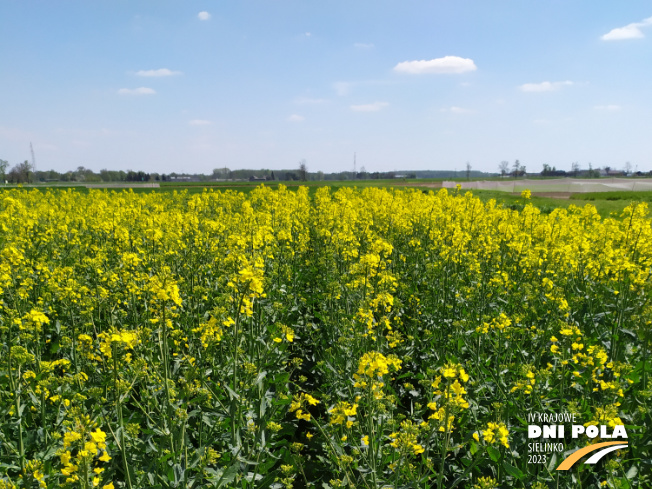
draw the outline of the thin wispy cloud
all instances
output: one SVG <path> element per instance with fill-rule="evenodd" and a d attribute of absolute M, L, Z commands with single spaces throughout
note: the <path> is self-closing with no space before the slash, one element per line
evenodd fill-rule
<path fill-rule="evenodd" d="M 306 118 L 302 116 L 297 114 L 292 114 L 286 119 L 290 122 L 303 122 L 305 119 Z"/>
<path fill-rule="evenodd" d="M 539 83 L 527 83 L 520 86 L 519 89 L 524 92 L 546 92 L 555 91 L 560 89 L 565 86 L 569 86 L 573 85 L 573 81 L 569 81 L 553 82 L 546 81 Z"/>
<path fill-rule="evenodd" d="M 344 96 L 349 94 L 351 90 L 352 84 L 347 82 L 337 82 L 333 84 L 333 87 L 335 91 L 338 96 Z"/>
<path fill-rule="evenodd" d="M 642 28 L 652 25 L 652 17 L 649 17 L 640 22 L 632 23 L 623 27 L 615 28 L 602 36 L 601 35 L 601 40 L 608 41 L 624 40 L 631 39 L 644 38 L 645 36 L 641 29 Z"/>
<path fill-rule="evenodd" d="M 370 49 L 374 48 L 374 44 L 372 43 L 354 43 L 354 47 L 358 49 Z"/>
<path fill-rule="evenodd" d="M 203 126 L 212 124 L 212 122 L 210 120 L 194 119 L 188 122 L 189 125 L 194 126 Z"/>
<path fill-rule="evenodd" d="M 198 19 L 204 21 L 206 21 L 210 19 L 211 18 L 211 14 L 209 12 L 205 11 L 202 11 L 198 13 Z"/>
<path fill-rule="evenodd" d="M 441 112 L 446 112 L 456 114 L 469 114 L 473 112 L 472 110 L 456 106 L 450 106 L 452 107 L 443 108 L 442 107 Z"/>
<path fill-rule="evenodd" d="M 351 105 L 350 108 L 352 111 L 361 112 L 375 112 L 381 110 L 389 105 L 387 102 L 373 102 L 375 103 L 356 105 Z"/>
<path fill-rule="evenodd" d="M 366 80 L 342 81 L 332 83 L 332 87 L 335 91 L 338 96 L 343 96 L 351 94 L 354 88 L 362 87 L 367 86 L 390 85 L 396 84 L 396 80 L 380 79 L 368 79 Z"/>
<path fill-rule="evenodd" d="M 144 87 L 141 87 L 133 89 L 123 88 L 117 91 L 119 95 L 152 95 L 156 93 L 155 89 Z"/>
<path fill-rule="evenodd" d="M 179 75 L 183 73 L 180 71 L 176 71 L 170 70 L 166 68 L 160 68 L 162 69 L 145 70 L 141 70 L 135 73 L 137 76 L 146 77 L 165 77 Z"/>
<path fill-rule="evenodd" d="M 327 102 L 328 102 L 328 100 L 320 98 L 302 97 L 298 97 L 293 101 L 298 104 L 314 105 L 323 104 Z"/>
<path fill-rule="evenodd" d="M 612 111 L 610 112 L 622 110 L 621 109 L 623 108 L 619 105 L 615 104 L 610 104 L 612 105 L 600 105 L 594 106 L 594 109 L 600 111 Z"/>
<path fill-rule="evenodd" d="M 33 133 L 29 132 L 16 128 L 4 126 L 0 126 L 0 138 L 6 139 L 12 141 L 28 141 L 36 138 Z"/>
<path fill-rule="evenodd" d="M 428 60 L 422 60 L 406 61 L 399 63 L 394 67 L 394 71 L 401 73 L 412 74 L 425 74 L 429 73 L 442 74 L 458 74 L 475 71 L 477 67 L 472 59 L 453 56 L 445 56 L 445 57 Z"/>

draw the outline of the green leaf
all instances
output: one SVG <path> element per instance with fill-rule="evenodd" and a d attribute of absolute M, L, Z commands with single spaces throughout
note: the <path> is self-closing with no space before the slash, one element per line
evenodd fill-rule
<path fill-rule="evenodd" d="M 240 464 L 237 461 L 229 467 L 223 474 L 217 485 L 217 489 L 219 489 L 231 483 L 235 480 L 236 476 L 239 471 Z"/>
<path fill-rule="evenodd" d="M 502 465 L 508 474 L 520 480 L 524 478 L 525 474 L 519 469 L 518 468 L 513 466 L 505 461 L 503 461 Z"/>
<path fill-rule="evenodd" d="M 453 489 L 461 482 L 466 478 L 466 474 L 468 474 L 476 465 L 485 460 L 484 458 L 480 458 L 475 460 L 472 464 L 467 467 L 466 468 L 462 474 L 458 476 L 456 480 L 449 486 L 448 485 L 448 489 Z"/>
<path fill-rule="evenodd" d="M 471 441 L 470 452 L 473 456 L 477 452 L 479 447 L 475 441 Z"/>
<path fill-rule="evenodd" d="M 638 473 L 638 469 L 636 466 L 632 466 L 627 472 L 626 475 L 627 479 L 631 479 L 635 478 Z"/>
<path fill-rule="evenodd" d="M 227 390 L 230 395 L 231 399 L 235 399 L 239 400 L 240 398 L 240 396 L 228 386 L 229 385 L 224 384 L 225 389 Z"/>
<path fill-rule="evenodd" d="M 491 446 L 487 446 L 487 451 L 492 461 L 497 462 L 498 462 L 501 456 L 500 451 L 495 448 Z"/>
<path fill-rule="evenodd" d="M 174 484 L 177 488 L 179 484 L 184 478 L 185 471 L 184 470 L 181 466 L 180 464 L 174 464 L 173 466 L 174 478 Z"/>

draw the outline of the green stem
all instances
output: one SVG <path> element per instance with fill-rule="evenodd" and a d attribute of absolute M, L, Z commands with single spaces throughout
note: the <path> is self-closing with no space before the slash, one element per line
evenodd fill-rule
<path fill-rule="evenodd" d="M 24 474 L 25 462 L 25 457 L 23 436 L 22 423 L 22 417 L 20 413 L 20 366 L 18 367 L 17 372 L 18 383 L 15 382 L 12 373 L 12 365 L 11 346 L 9 349 L 9 358 L 8 362 L 9 366 L 9 372 L 10 386 L 11 390 L 14 394 L 14 405 L 15 413 L 18 419 L 19 442 L 20 472 Z"/>
<path fill-rule="evenodd" d="M 237 356 L 239 343 L 239 339 L 238 335 L 240 319 L 240 312 L 246 292 L 246 288 L 240 298 L 236 313 L 235 314 L 236 317 L 234 327 L 234 334 L 233 355 L 232 366 L 233 370 L 232 377 L 232 389 L 234 393 L 237 393 L 237 386 L 238 378 L 237 374 L 238 370 L 237 361 Z M 230 406 L 231 418 L 231 435 L 232 441 L 235 445 L 236 431 L 236 426 L 239 419 L 240 402 L 236 399 L 232 399 Z"/>
<path fill-rule="evenodd" d="M 163 305 L 161 334 L 160 344 L 161 354 L 163 362 L 164 380 L 164 384 L 166 399 L 166 416 L 164 426 L 169 433 L 169 438 L 170 448 L 175 460 L 177 459 L 174 443 L 174 435 L 168 424 L 172 417 L 172 409 L 170 392 L 169 387 L 169 360 L 168 339 L 168 335 L 166 317 L 166 308 L 165 303 Z"/>
<path fill-rule="evenodd" d="M 125 432 L 122 409 L 122 403 L 119 388 L 117 368 L 116 348 L 113 348 L 114 385 L 115 391 L 116 408 L 120 431 L 120 450 L 128 489 L 132 489 L 132 486 L 129 469 L 127 461 L 126 451 Z"/>
<path fill-rule="evenodd" d="M 444 422 L 445 430 L 444 447 L 441 458 L 439 471 L 437 481 L 437 488 L 441 489 L 442 485 L 443 475 L 446 457 L 448 448 L 450 434 L 448 424 L 449 407 L 448 396 L 448 385 L 446 388 L 446 395 L 447 401 L 445 411 Z"/>

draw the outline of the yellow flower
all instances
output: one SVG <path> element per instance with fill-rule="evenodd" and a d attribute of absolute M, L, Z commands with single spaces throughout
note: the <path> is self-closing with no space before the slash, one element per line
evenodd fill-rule
<path fill-rule="evenodd" d="M 83 437 L 78 433 L 73 431 L 69 431 L 64 434 L 64 448 L 71 446 L 74 442 L 79 440 Z"/>

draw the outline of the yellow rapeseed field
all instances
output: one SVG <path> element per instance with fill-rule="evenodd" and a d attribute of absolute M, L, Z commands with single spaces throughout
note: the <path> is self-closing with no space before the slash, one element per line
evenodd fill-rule
<path fill-rule="evenodd" d="M 277 190 L 261 187 L 251 192 L 156 193 L 11 190 L 0 194 L 0 489 L 11 488 L 390 488 L 650 488 L 652 368 L 650 363 L 652 228 L 646 204 L 631 205 L 619 219 L 601 219 L 592 205 L 543 214 L 528 202 L 520 213 L 458 192 L 350 188 L 289 191 L 282 186 Z M 629 445 L 595 465 L 579 464 L 565 473 L 555 470 L 566 454 L 554 451 L 533 460 L 529 443 L 550 441 L 528 439 L 528 413 L 572 413 L 582 425 L 626 426 Z"/>

